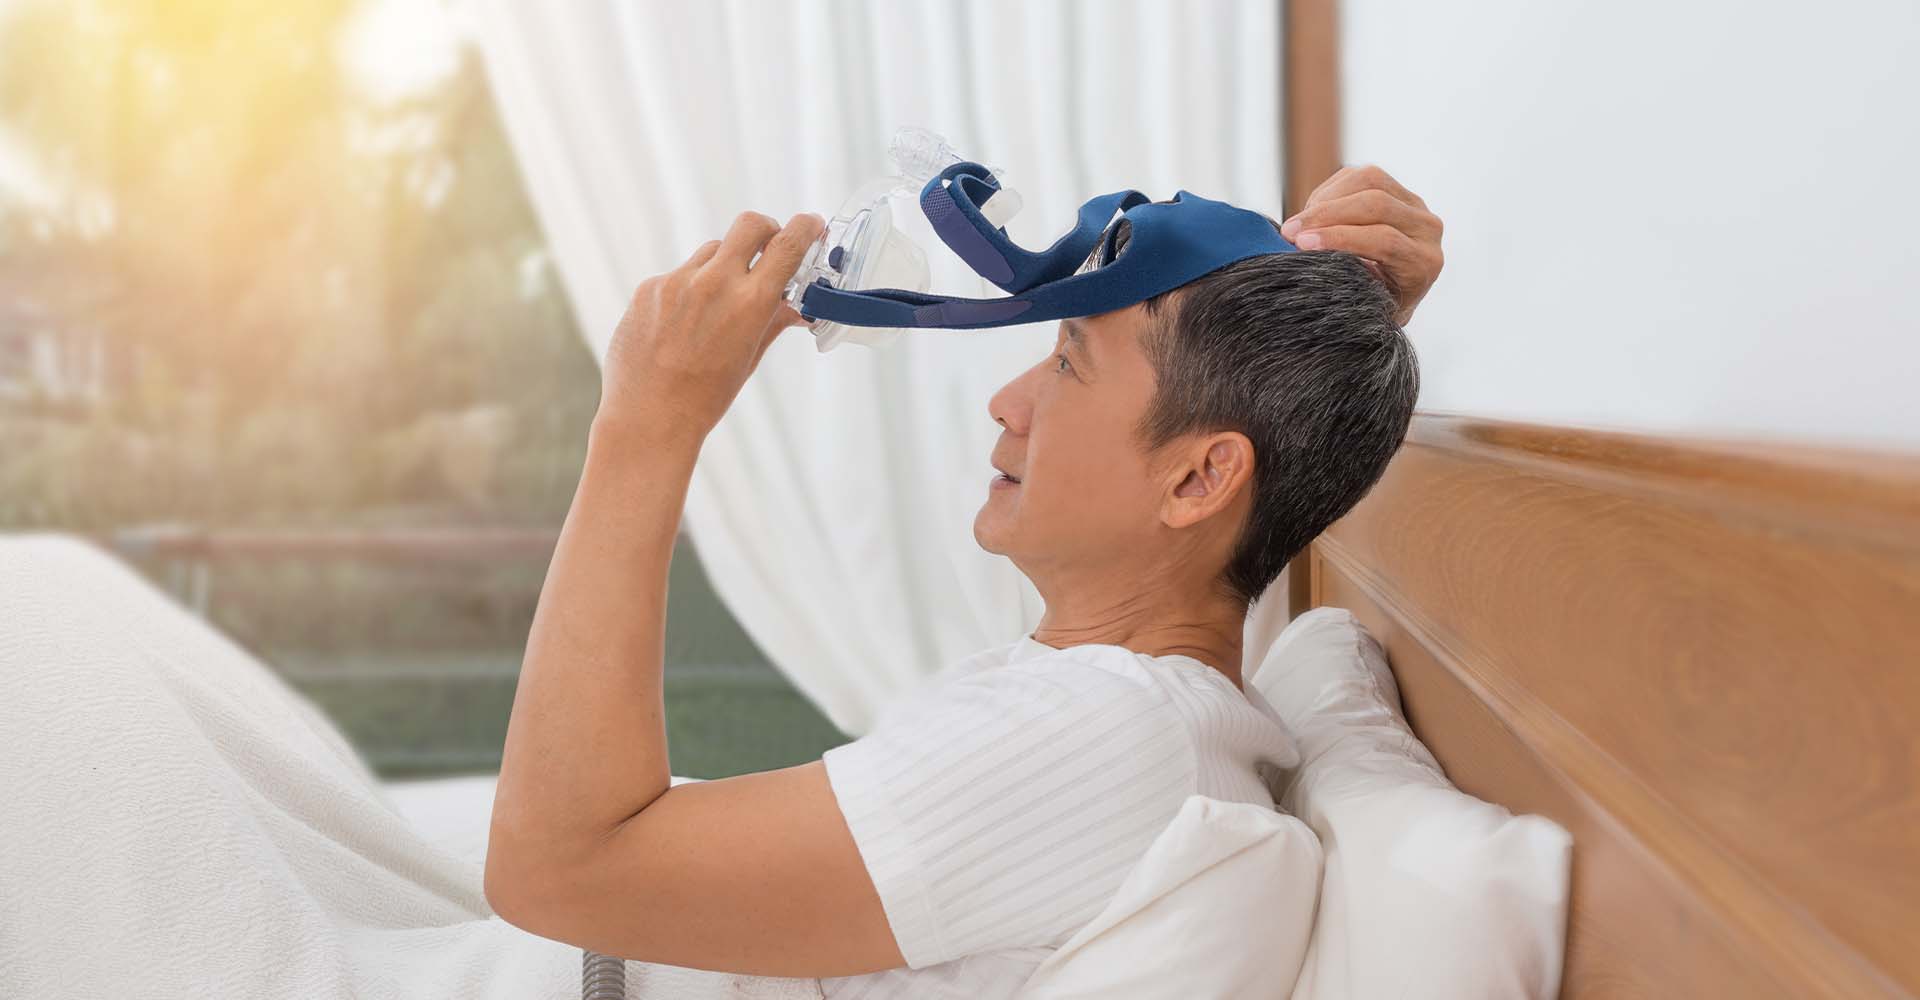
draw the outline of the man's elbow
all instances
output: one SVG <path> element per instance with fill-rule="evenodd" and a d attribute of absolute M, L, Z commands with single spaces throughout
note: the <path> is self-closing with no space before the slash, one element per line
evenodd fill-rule
<path fill-rule="evenodd" d="M 551 873 L 552 863 L 560 854 L 552 832 L 527 823 L 522 815 L 511 808 L 512 797 L 506 789 L 497 790 L 490 821 L 483 875 L 483 894 L 494 914 L 523 929 L 534 930 L 531 924 L 547 904 L 542 898 L 550 896 L 555 880 Z"/>
<path fill-rule="evenodd" d="M 486 853 L 483 875 L 483 893 L 488 905 L 495 914 L 510 923 L 520 926 L 520 876 L 510 873 L 508 860 L 503 857 L 504 851 L 491 842 Z"/>
<path fill-rule="evenodd" d="M 555 880 L 528 859 L 533 856 L 496 832 L 490 836 L 483 872 L 483 894 L 492 912 L 507 922 L 528 931 L 539 933 L 538 926 L 544 922 L 542 915 L 551 905 L 551 889 Z"/>
<path fill-rule="evenodd" d="M 563 941 L 581 930 L 581 923 L 605 894 L 603 858 L 610 838 L 598 837 L 585 842 L 571 830 L 563 835 L 549 828 L 533 830 L 502 818 L 496 801 L 496 812 L 490 827 L 483 873 L 483 894 L 493 913 L 512 925 L 541 936 Z"/>

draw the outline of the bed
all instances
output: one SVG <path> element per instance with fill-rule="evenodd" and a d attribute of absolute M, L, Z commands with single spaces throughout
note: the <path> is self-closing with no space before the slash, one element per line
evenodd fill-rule
<path fill-rule="evenodd" d="M 1920 459 L 1746 444 L 1684 441 L 1421 414 L 1381 484 L 1295 563 L 1288 588 L 1294 611 L 1325 604 L 1350 608 L 1386 645 L 1413 725 L 1461 789 L 1516 810 L 1553 817 L 1575 835 L 1573 893 L 1563 997 L 1913 997 L 1920 985 L 1920 577 Z"/>

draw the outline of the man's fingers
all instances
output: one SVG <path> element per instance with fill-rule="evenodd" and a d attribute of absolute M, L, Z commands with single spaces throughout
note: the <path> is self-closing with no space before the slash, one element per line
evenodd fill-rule
<path fill-rule="evenodd" d="M 1424 201 L 1401 184 L 1384 170 L 1374 165 L 1343 167 L 1316 188 L 1308 198 L 1305 208 L 1320 202 L 1336 199 L 1365 189 L 1380 189 L 1402 202 L 1422 210 L 1427 209 Z"/>
<path fill-rule="evenodd" d="M 1336 250 L 1350 252 L 1360 257 L 1380 263 L 1397 279 L 1424 272 L 1423 246 L 1398 229 L 1384 224 L 1331 226 L 1302 233 L 1296 244 L 1303 250 Z"/>
<path fill-rule="evenodd" d="M 1310 205 L 1282 225 L 1282 234 L 1292 240 L 1300 233 L 1335 225 L 1364 226 L 1378 224 L 1390 225 L 1417 239 L 1439 239 L 1443 226 L 1437 216 L 1398 199 L 1384 190 L 1369 188 Z"/>
<path fill-rule="evenodd" d="M 696 270 L 713 258 L 721 246 L 721 240 L 708 240 L 694 251 L 680 267 L 679 270 L 690 271 Z"/>
<path fill-rule="evenodd" d="M 1424 201 L 1377 165 L 1368 164 L 1345 168 L 1329 181 L 1321 195 L 1325 199 L 1337 198 L 1356 191 L 1372 188 L 1383 190 L 1403 202 L 1421 209 L 1427 208 Z"/>
<path fill-rule="evenodd" d="M 716 252 L 706 266 L 723 269 L 728 273 L 742 274 L 746 272 L 750 261 L 780 229 L 777 222 L 764 214 L 748 211 L 737 216 L 722 240 Z"/>
<path fill-rule="evenodd" d="M 1325 198 L 1329 186 L 1349 175 L 1353 168 L 1349 167 L 1342 167 L 1324 179 L 1311 191 L 1303 205 L 1297 208 L 1294 214 L 1298 215 L 1305 207 L 1313 205 Z"/>
<path fill-rule="evenodd" d="M 808 249 L 825 230 L 825 222 L 819 215 L 804 213 L 795 216 L 768 241 L 757 262 L 752 265 L 750 272 L 756 279 L 777 289 L 783 288 L 796 272 Z M 794 322 L 799 319 L 795 313 Z"/>
<path fill-rule="evenodd" d="M 1302 208 L 1282 224 L 1282 234 L 1303 250 L 1338 250 L 1354 253 L 1389 288 L 1399 306 L 1395 320 L 1404 325 L 1445 266 L 1440 242 L 1443 224 L 1421 199 L 1375 165 L 1343 168 L 1316 188 Z"/>

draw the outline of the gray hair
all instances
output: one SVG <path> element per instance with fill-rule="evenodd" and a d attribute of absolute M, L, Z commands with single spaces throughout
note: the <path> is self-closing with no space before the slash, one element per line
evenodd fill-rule
<path fill-rule="evenodd" d="M 1158 374 L 1155 392 L 1135 432 L 1149 454 L 1184 434 L 1232 430 L 1246 435 L 1255 451 L 1251 508 L 1219 583 L 1230 596 L 1247 604 L 1264 592 L 1294 555 L 1362 499 L 1382 475 L 1405 435 L 1419 390 L 1414 348 L 1394 318 L 1395 304 L 1386 287 L 1352 254 L 1333 251 L 1304 251 L 1247 258 L 1146 302 L 1151 325 L 1142 345 Z M 1116 247 L 1125 247 L 1125 231 L 1114 234 Z"/>

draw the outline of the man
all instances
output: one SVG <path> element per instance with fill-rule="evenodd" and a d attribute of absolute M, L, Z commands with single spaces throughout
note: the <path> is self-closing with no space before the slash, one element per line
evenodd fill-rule
<path fill-rule="evenodd" d="M 781 330 L 800 321 L 779 295 L 823 224 L 803 214 L 783 227 L 751 212 L 673 271 L 642 283 L 610 345 L 585 470 L 541 596 L 510 721 L 486 864 L 486 896 L 503 918 L 540 935 L 629 959 L 766 976 L 820 977 L 825 996 L 1008 996 L 1043 958 L 1095 914 L 1188 794 L 1271 803 L 1257 770 L 1297 761 L 1289 736 L 1238 676 L 1245 608 L 1312 537 L 1356 502 L 1380 475 L 1406 429 L 1418 380 L 1401 326 L 1440 272 L 1440 219 L 1384 172 L 1368 166 L 1335 174 L 1281 230 L 1304 252 L 1252 256 L 1133 306 L 1062 322 L 1051 354 L 994 395 L 987 410 L 1004 429 L 992 461 L 1000 473 L 974 523 L 977 541 L 1014 561 L 1046 599 L 1046 615 L 1032 635 L 947 668 L 926 690 L 889 708 L 871 734 L 802 766 L 670 788 L 661 683 L 666 571 L 691 470 L 702 442 Z"/>

